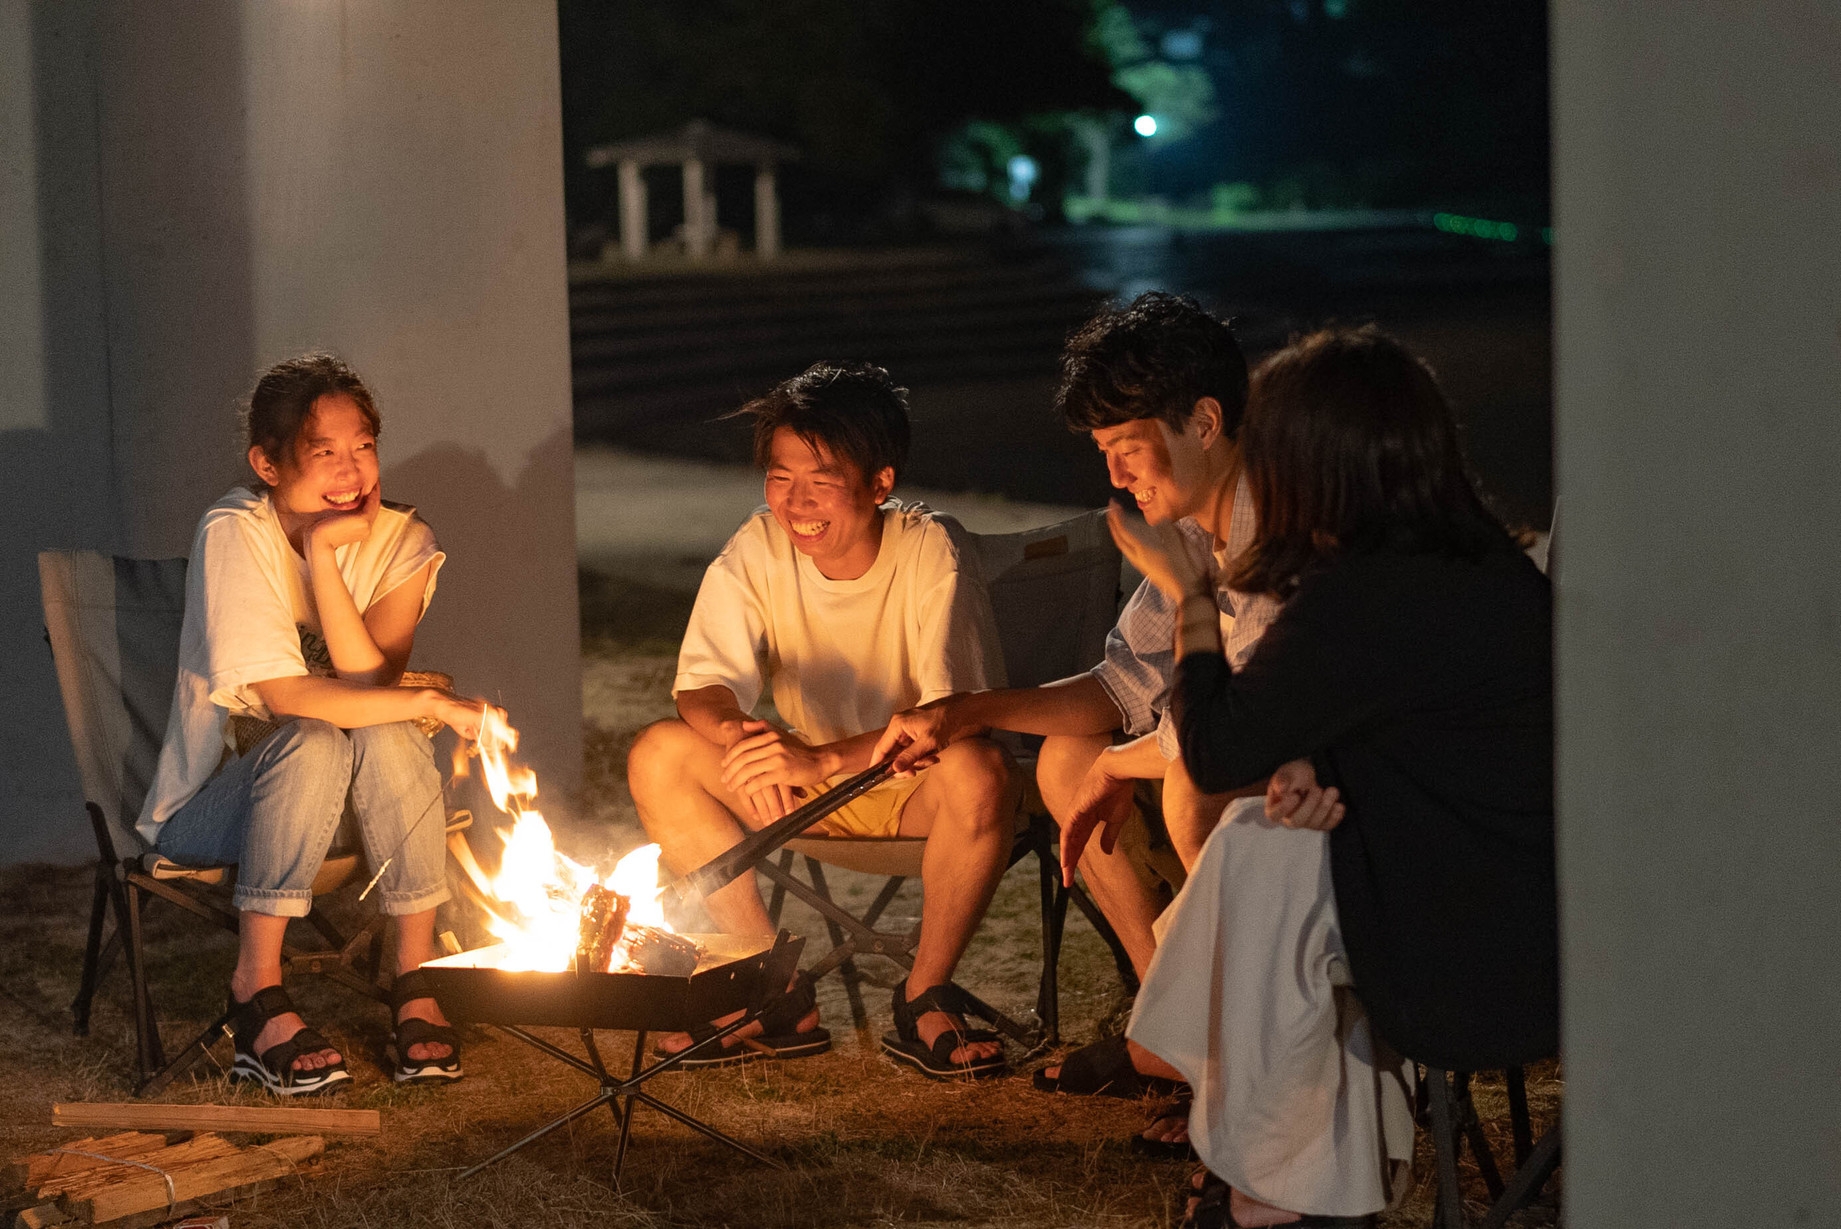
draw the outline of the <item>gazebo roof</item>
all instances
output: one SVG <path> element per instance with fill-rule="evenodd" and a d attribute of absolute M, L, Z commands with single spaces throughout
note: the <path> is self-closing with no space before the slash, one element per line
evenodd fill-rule
<path fill-rule="evenodd" d="M 709 163 L 749 163 L 765 165 L 798 159 L 798 151 L 794 146 L 768 138 L 716 126 L 700 119 L 690 121 L 679 129 L 622 140 L 590 148 L 585 153 L 586 166 L 598 168 L 632 160 L 643 166 L 667 163 L 680 163 L 693 159 Z"/>

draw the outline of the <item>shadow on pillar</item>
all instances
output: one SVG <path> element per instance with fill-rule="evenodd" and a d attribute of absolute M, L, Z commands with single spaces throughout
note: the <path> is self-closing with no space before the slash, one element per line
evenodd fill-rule
<path fill-rule="evenodd" d="M 252 266 L 242 170 L 245 145 L 240 5 L 217 0 L 178 5 L 65 1 L 26 6 L 18 35 L 28 40 L 31 80 L 18 88 L 31 107 L 31 218 L 3 219 L 32 233 L 16 240 L 33 247 L 39 286 L 6 288 L 7 308 L 43 340 L 37 367 L 4 373 L 23 410 L 0 435 L 0 481 L 11 494 L 0 528 L 0 656 L 11 702 L 0 713 L 0 831 L 6 861 L 79 858 L 90 841 L 39 610 L 35 553 L 50 546 L 154 554 L 184 554 L 198 515 L 237 478 L 235 399 L 252 378 Z"/>

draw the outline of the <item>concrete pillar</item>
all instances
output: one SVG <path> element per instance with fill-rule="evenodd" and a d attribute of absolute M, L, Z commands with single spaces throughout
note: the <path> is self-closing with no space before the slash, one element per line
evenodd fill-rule
<path fill-rule="evenodd" d="M 647 189 L 639 162 L 624 159 L 617 165 L 617 176 L 620 218 L 620 237 L 623 256 L 630 262 L 644 261 L 648 248 L 648 208 Z"/>
<path fill-rule="evenodd" d="M 686 252 L 692 260 L 702 260 L 710 254 L 715 227 L 713 200 L 706 187 L 706 163 L 691 157 L 682 164 L 684 224 Z"/>
<path fill-rule="evenodd" d="M 1830 7 L 1792 0 L 1694 6 L 1664 0 L 1556 0 L 1554 22 L 1557 421 L 1559 778 L 1566 1065 L 1565 1220 L 1570 1229 L 1841 1224 L 1841 905 L 1841 393 L 1841 26 Z"/>
<path fill-rule="evenodd" d="M 250 0 L 74 0 L 0 7 L 5 55 L 28 58 L 29 73 L 0 72 L 0 91 L 26 94 L 27 109 L 3 108 L 0 137 L 13 144 L 0 177 L 0 354 L 9 358 L 8 384 L 39 391 L 6 412 L 0 470 L 16 498 L 0 532 L 0 633 L 9 702 L 0 709 L 0 860 L 80 855 L 89 843 L 38 618 L 33 553 L 45 546 L 95 547 L 148 556 L 184 555 L 203 507 L 244 476 L 234 406 L 263 365 L 314 345 L 340 350 L 373 384 L 385 422 L 381 447 L 385 495 L 419 505 L 451 557 L 416 644 L 416 664 L 441 668 L 510 708 L 548 798 L 561 798 L 580 781 L 579 647 L 575 606 L 570 395 L 555 6 L 536 0 L 442 4 L 381 0 L 362 6 L 276 5 Z"/>
<path fill-rule="evenodd" d="M 754 187 L 755 219 L 755 245 L 757 258 L 763 261 L 773 260 L 779 255 L 781 247 L 780 214 L 775 167 L 771 164 L 764 164 L 757 169 Z"/>

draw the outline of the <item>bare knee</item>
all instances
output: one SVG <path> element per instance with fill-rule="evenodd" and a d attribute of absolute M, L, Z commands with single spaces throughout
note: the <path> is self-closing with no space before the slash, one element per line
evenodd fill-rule
<path fill-rule="evenodd" d="M 651 724 L 639 732 L 628 754 L 627 775 L 629 789 L 639 809 L 642 821 L 651 824 L 650 812 L 669 805 L 672 799 L 696 788 L 708 765 L 702 762 L 716 758 L 716 748 L 681 719 L 666 719 Z"/>
<path fill-rule="evenodd" d="M 938 774 L 947 798 L 952 799 L 947 811 L 955 823 L 970 829 L 1007 828 L 1016 802 L 1019 786 L 1010 755 L 1002 746 L 987 738 L 968 738 L 952 744 L 941 751 L 939 763 L 928 772 Z"/>
<path fill-rule="evenodd" d="M 1057 823 L 1062 822 L 1072 804 L 1076 790 L 1098 756 L 1110 743 L 1110 735 L 1051 735 L 1044 739 L 1037 757 L 1036 781 L 1044 803 Z"/>

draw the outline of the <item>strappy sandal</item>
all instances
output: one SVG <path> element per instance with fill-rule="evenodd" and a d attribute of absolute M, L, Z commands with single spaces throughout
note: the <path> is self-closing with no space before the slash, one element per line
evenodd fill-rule
<path fill-rule="evenodd" d="M 391 988 L 390 998 L 395 1056 L 393 1079 L 396 1083 L 432 1083 L 456 1081 L 464 1077 L 460 1061 L 460 1040 L 457 1032 L 451 1025 L 441 1025 L 416 1017 L 398 1021 L 398 1012 L 411 1001 L 435 996 L 426 976 L 419 968 L 397 976 Z M 416 1059 L 409 1057 L 409 1050 L 416 1045 L 446 1045 L 450 1050 L 444 1057 Z"/>
<path fill-rule="evenodd" d="M 1186 1213 L 1178 1229 L 1243 1229 L 1231 1214 L 1231 1188 L 1225 1180 L 1204 1169 L 1191 1176 L 1188 1185 L 1189 1194 L 1198 1200 Z M 1306 1214 L 1294 1221 L 1287 1222 L 1280 1229 L 1374 1229 L 1376 1221 L 1374 1216 L 1343 1217 Z"/>
<path fill-rule="evenodd" d="M 1141 1132 L 1131 1135 L 1127 1145 L 1134 1154 L 1160 1160 L 1197 1160 L 1192 1140 L 1172 1141 L 1149 1139 Z M 1186 1086 L 1150 1118 L 1146 1129 L 1165 1119 L 1181 1118 L 1186 1122 L 1190 1115 L 1194 1094 Z"/>
<path fill-rule="evenodd" d="M 1049 1076 L 1045 1068 L 1034 1072 L 1033 1083 L 1037 1090 L 1083 1096 L 1108 1096 L 1135 1100 L 1150 1094 L 1173 1095 L 1182 1085 L 1177 1081 L 1138 1072 L 1132 1064 L 1126 1038 L 1122 1035 L 1115 1035 L 1076 1049 L 1061 1059 L 1058 1076 Z"/>
<path fill-rule="evenodd" d="M 687 1069 L 735 1065 L 763 1059 L 797 1059 L 825 1053 L 831 1049 L 832 1035 L 821 1026 L 799 1032 L 797 1024 L 817 1006 L 815 986 L 809 974 L 801 970 L 788 989 L 765 1005 L 757 1018 L 762 1027 L 759 1034 L 739 1039 L 732 1035 L 717 1046 L 684 1059 L 677 1065 Z M 707 1042 L 721 1030 L 716 1026 L 702 1023 L 688 1030 L 692 1046 L 669 1051 L 661 1043 L 652 1051 L 656 1057 L 668 1058 Z"/>
<path fill-rule="evenodd" d="M 301 1056 L 334 1049 L 314 1028 L 304 1026 L 291 1037 L 258 1054 L 254 1050 L 255 1041 L 268 1022 L 278 1016 L 298 1012 L 287 991 L 278 985 L 258 990 L 247 1002 L 238 1002 L 232 993 L 229 1001 L 230 1027 L 235 1053 L 230 1075 L 232 1080 L 251 1080 L 261 1083 L 270 1093 L 285 1097 L 322 1092 L 352 1080 L 343 1058 L 318 1068 L 294 1069 L 293 1062 Z"/>
<path fill-rule="evenodd" d="M 898 984 L 893 991 L 893 1013 L 896 1032 L 885 1034 L 881 1043 L 884 1053 L 899 1062 L 910 1065 L 931 1078 L 947 1080 L 988 1078 L 1005 1074 L 1009 1068 L 1003 1054 L 967 1062 L 953 1062 L 951 1053 L 964 1046 L 978 1042 L 1003 1041 L 999 1035 L 991 1030 L 953 1026 L 942 1031 L 930 1047 L 921 1040 L 918 1028 L 919 1017 L 934 1010 L 961 1017 L 983 1014 L 958 986 L 949 983 L 929 988 L 911 1000 L 906 997 L 905 984 Z"/>

